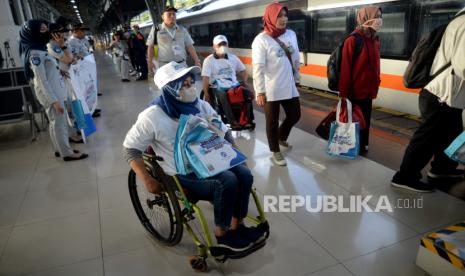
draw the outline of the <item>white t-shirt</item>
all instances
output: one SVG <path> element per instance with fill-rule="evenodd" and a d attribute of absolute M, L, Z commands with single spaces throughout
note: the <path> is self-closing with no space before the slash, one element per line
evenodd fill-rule
<path fill-rule="evenodd" d="M 289 48 L 295 72 L 294 74 L 288 58 L 285 52 L 277 42 L 270 36 L 262 32 L 256 36 L 252 44 L 252 63 L 254 67 L 253 73 L 254 87 L 256 94 L 266 91 L 266 97 L 268 101 L 275 101 L 288 99 L 299 96 L 295 83 L 299 80 L 300 55 L 296 36 L 294 31 L 290 30 L 286 30 L 286 32 L 277 38 Z M 263 65 L 263 70 L 256 70 L 259 64 Z"/>
<path fill-rule="evenodd" d="M 146 109 L 139 114 L 136 122 L 128 132 L 122 146 L 126 148 L 137 149 L 144 152 L 150 144 L 151 145 L 156 154 L 164 159 L 164 161 L 159 162 L 165 173 L 169 175 L 173 175 L 177 174 L 174 159 L 174 148 L 177 129 L 179 121 L 168 116 L 159 105 L 155 105 Z M 204 101 L 199 99 L 197 106 L 201 114 L 217 116 L 217 114 L 210 104 Z"/>
<path fill-rule="evenodd" d="M 229 83 L 236 84 L 237 80 L 236 73 L 243 71 L 246 69 L 244 65 L 238 57 L 232 54 L 227 54 L 227 58 L 215 58 L 214 54 L 210 54 L 204 61 L 201 75 L 209 78 L 210 85 L 216 81 L 224 83 Z"/>

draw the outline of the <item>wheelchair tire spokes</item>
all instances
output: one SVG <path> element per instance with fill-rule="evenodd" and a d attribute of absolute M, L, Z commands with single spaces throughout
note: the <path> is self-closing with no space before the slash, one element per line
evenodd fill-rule
<path fill-rule="evenodd" d="M 144 184 L 137 179 L 135 172 L 131 170 L 128 176 L 128 186 L 131 199 L 134 209 L 141 223 L 148 232 L 157 240 L 164 245 L 173 246 L 177 244 L 181 240 L 183 231 L 182 216 L 179 205 L 173 190 L 168 185 L 164 185 L 163 182 L 159 182 L 163 185 L 163 195 L 155 195 L 147 191 Z M 151 175 L 154 176 L 153 171 L 150 171 Z"/>

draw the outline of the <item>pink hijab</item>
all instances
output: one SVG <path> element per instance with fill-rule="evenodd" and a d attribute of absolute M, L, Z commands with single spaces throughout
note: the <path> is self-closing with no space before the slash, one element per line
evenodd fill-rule
<path fill-rule="evenodd" d="M 376 15 L 380 8 L 375 6 L 371 6 L 369 7 L 365 7 L 359 10 L 357 14 L 357 20 L 358 26 L 362 26 L 366 21 L 377 18 L 376 17 Z"/>

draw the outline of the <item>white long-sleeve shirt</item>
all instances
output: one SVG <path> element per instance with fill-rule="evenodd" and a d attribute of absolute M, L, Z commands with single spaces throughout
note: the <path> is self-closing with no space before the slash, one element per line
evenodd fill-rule
<path fill-rule="evenodd" d="M 450 22 L 444 34 L 434 60 L 431 70 L 431 75 L 438 71 L 439 69 L 450 61 L 451 65 L 425 87 L 429 91 L 433 94 L 439 97 L 439 101 L 443 102 L 452 107 L 465 109 L 465 15 L 461 15 Z M 465 8 L 461 12 L 465 11 Z"/>
<path fill-rule="evenodd" d="M 299 96 L 295 83 L 299 80 L 300 55 L 296 35 L 292 30 L 285 30 L 287 31 L 277 38 L 284 43 L 291 53 L 292 65 L 296 73 L 294 74 L 288 58 L 285 52 L 279 44 L 270 36 L 262 32 L 256 36 L 252 44 L 253 83 L 256 94 L 265 92 L 267 101 L 275 101 L 288 99 Z"/>

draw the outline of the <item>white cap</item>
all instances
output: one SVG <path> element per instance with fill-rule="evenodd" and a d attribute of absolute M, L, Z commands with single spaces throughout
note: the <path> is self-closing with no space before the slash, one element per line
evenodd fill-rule
<path fill-rule="evenodd" d="M 173 61 L 159 68 L 156 72 L 154 77 L 154 81 L 157 86 L 160 89 L 168 83 L 172 81 L 180 78 L 188 73 L 200 74 L 201 70 L 200 67 L 196 66 L 190 67 L 188 68 L 181 64 L 180 64 Z"/>
<path fill-rule="evenodd" d="M 218 35 L 216 36 L 215 36 L 213 40 L 213 44 L 216 45 L 221 44 L 219 43 L 224 42 L 228 43 L 228 41 L 226 37 L 227 36 L 222 35 Z"/>

